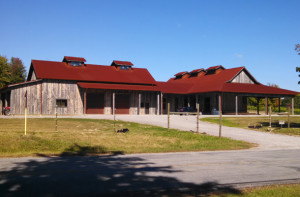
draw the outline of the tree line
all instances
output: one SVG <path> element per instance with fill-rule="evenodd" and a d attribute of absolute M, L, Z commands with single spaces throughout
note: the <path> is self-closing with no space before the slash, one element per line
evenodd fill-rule
<path fill-rule="evenodd" d="M 27 75 L 25 67 L 21 59 L 17 57 L 11 57 L 10 61 L 4 56 L 0 56 L 0 88 L 1 88 L 10 84 L 13 84 L 23 82 L 25 81 Z"/>

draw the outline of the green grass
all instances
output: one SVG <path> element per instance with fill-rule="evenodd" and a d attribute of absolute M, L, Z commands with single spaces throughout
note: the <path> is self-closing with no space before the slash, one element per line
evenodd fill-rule
<path fill-rule="evenodd" d="M 300 118 L 298 117 L 290 117 L 290 128 L 287 128 L 288 118 L 287 116 L 272 116 L 272 132 L 281 134 L 290 135 L 300 136 Z M 222 122 L 224 126 L 234 127 L 247 128 L 248 130 L 248 125 L 253 125 L 257 123 L 262 125 L 264 126 L 260 129 L 256 129 L 254 130 L 263 131 L 268 131 L 269 123 L 269 117 L 263 116 L 265 117 L 224 117 L 222 118 Z M 201 121 L 209 122 L 212 123 L 219 124 L 219 118 L 202 118 Z M 283 120 L 287 124 L 285 124 L 282 129 L 279 124 L 279 120 Z"/>
<path fill-rule="evenodd" d="M 300 195 L 300 184 L 295 184 L 291 185 L 282 185 L 268 186 L 253 188 L 244 189 L 241 194 L 230 194 L 224 196 L 231 197 L 237 197 L 241 196 L 246 197 L 299 197 Z M 219 196 L 223 196 L 225 195 L 221 195 Z"/>
<path fill-rule="evenodd" d="M 24 119 L 0 119 L 0 156 L 4 157 L 13 156 L 52 155 L 81 155 L 94 154 L 145 153 L 168 152 L 193 151 L 216 150 L 221 150 L 244 149 L 254 146 L 246 142 L 233 140 L 226 138 L 219 138 L 211 136 L 189 132 L 174 130 L 167 131 L 167 129 L 155 126 L 145 125 L 135 123 L 116 121 L 116 129 L 129 128 L 129 133 L 118 133 L 114 132 L 113 121 L 109 120 L 73 119 L 58 119 L 58 131 L 55 131 L 55 119 L 46 118 L 44 119 L 28 119 L 28 131 L 26 137 L 24 134 Z"/>

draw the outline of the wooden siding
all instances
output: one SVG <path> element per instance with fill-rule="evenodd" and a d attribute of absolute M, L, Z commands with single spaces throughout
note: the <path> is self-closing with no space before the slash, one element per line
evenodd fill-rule
<path fill-rule="evenodd" d="M 236 76 L 232 81 L 232 83 L 243 83 L 254 84 L 254 81 L 247 75 L 245 71 L 240 72 L 242 73 L 238 73 L 240 74 Z"/>
<path fill-rule="evenodd" d="M 48 115 L 54 115 L 56 106 L 56 99 L 67 99 L 67 107 L 59 107 L 57 110 L 59 115 L 75 115 L 83 113 L 83 95 L 76 82 L 69 81 L 55 80 L 44 80 L 43 82 L 26 84 L 19 86 L 13 87 L 11 90 L 11 108 L 12 114 L 24 114 L 25 108 L 25 98 L 24 96 L 27 89 L 27 96 L 28 114 L 32 114 L 35 115 L 39 114 Z M 42 89 L 42 95 L 40 94 Z"/>
<path fill-rule="evenodd" d="M 27 102 L 28 114 L 40 114 L 41 99 L 40 98 L 40 89 L 41 83 L 29 83 L 31 84 L 26 84 L 14 87 L 11 90 L 11 113 L 14 114 L 24 114 L 25 110 L 25 94 L 27 90 Z"/>

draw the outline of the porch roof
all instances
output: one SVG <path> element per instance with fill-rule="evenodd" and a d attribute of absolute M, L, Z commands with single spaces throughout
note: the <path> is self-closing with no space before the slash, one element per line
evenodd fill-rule
<path fill-rule="evenodd" d="M 99 83 L 91 83 L 80 82 L 76 83 L 82 88 L 95 89 L 101 89 L 118 90 L 128 90 L 145 91 L 159 91 L 159 90 L 157 86 L 141 85 L 135 85 L 121 84 L 117 84 Z"/>

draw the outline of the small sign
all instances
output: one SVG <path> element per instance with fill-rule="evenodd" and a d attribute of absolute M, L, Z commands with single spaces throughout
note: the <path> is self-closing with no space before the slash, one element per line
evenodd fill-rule
<path fill-rule="evenodd" d="M 279 123 L 279 125 L 284 125 L 285 123 L 285 121 L 280 120 Z"/>

